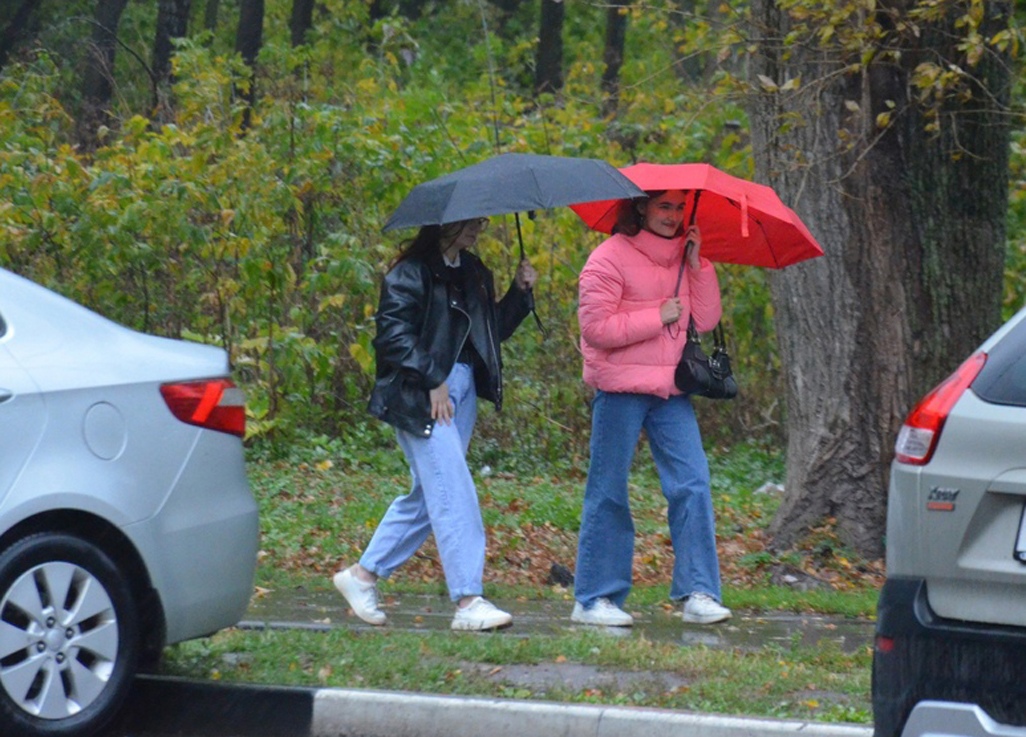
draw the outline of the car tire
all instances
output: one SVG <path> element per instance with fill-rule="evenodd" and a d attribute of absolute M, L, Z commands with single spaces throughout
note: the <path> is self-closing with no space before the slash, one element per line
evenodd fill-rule
<path fill-rule="evenodd" d="M 125 578 L 110 557 L 96 545 L 67 533 L 38 533 L 20 540 L 0 555 L 0 723 L 5 733 L 36 737 L 82 736 L 94 734 L 110 722 L 124 703 L 137 667 L 140 637 L 136 606 Z"/>

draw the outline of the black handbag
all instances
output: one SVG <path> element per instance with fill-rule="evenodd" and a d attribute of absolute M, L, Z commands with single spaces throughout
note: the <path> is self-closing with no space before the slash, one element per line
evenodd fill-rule
<path fill-rule="evenodd" d="M 722 325 L 718 324 L 713 332 L 714 345 L 712 355 L 707 355 L 702 349 L 700 340 L 693 318 L 689 316 L 686 343 L 674 374 L 675 386 L 686 396 L 696 395 L 714 399 L 732 399 L 737 395 L 738 387 L 732 373 L 729 356 L 726 349 Z M 678 294 L 684 271 L 686 255 L 686 250 L 682 260 L 674 295 Z"/>
<path fill-rule="evenodd" d="M 737 384 L 732 374 L 729 356 L 725 348 L 722 325 L 718 325 L 713 332 L 714 346 L 711 355 L 706 355 L 701 346 L 700 341 L 693 319 L 689 319 L 688 338 L 680 360 L 675 370 L 674 379 L 676 387 L 686 396 L 695 395 L 715 399 L 730 399 L 736 397 L 738 390 Z"/>

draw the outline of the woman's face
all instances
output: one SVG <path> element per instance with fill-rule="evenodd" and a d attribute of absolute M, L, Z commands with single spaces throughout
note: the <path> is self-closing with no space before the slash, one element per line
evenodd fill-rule
<path fill-rule="evenodd" d="M 641 214 L 643 228 L 663 237 L 669 238 L 679 235 L 684 218 L 685 202 L 685 192 L 678 190 L 669 190 L 658 196 L 648 199 Z"/>
<path fill-rule="evenodd" d="M 488 223 L 488 218 L 478 218 L 449 224 L 442 226 L 441 243 L 441 251 L 454 253 L 474 245 L 479 235 L 486 227 Z"/>

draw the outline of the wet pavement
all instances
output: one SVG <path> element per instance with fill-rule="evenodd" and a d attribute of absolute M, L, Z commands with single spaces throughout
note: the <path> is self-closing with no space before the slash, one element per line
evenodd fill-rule
<path fill-rule="evenodd" d="M 636 620 L 632 628 L 593 628 L 615 637 L 644 637 L 651 641 L 674 642 L 684 646 L 700 646 L 748 650 L 774 645 L 784 649 L 795 647 L 817 647 L 833 643 L 846 653 L 871 646 L 874 626 L 872 620 L 804 614 L 756 614 L 736 610 L 729 621 L 713 625 L 696 625 L 683 622 L 679 607 L 669 609 L 661 607 L 628 608 Z M 255 598 L 239 627 L 247 629 L 294 628 L 325 630 L 340 627 L 368 630 L 378 629 L 365 624 L 350 613 L 342 597 L 334 591 L 289 590 L 268 592 Z M 514 615 L 513 627 L 503 631 L 503 636 L 530 636 L 563 634 L 582 628 L 568 619 L 574 603 L 568 597 L 565 601 L 492 599 L 493 603 Z M 449 631 L 453 608 L 447 598 L 436 595 L 384 593 L 384 608 L 389 617 L 389 628 L 407 631 Z"/>

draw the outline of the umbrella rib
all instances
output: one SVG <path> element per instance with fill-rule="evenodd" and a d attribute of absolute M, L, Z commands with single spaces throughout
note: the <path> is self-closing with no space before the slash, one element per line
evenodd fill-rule
<path fill-rule="evenodd" d="M 763 235 L 767 245 L 767 249 L 773 259 L 773 264 L 772 268 L 782 268 L 765 227 L 758 217 L 754 216 L 750 207 L 748 213 L 749 222 L 754 221 L 758 226 Z M 725 200 L 740 211 L 741 208 L 739 203 L 728 197 L 724 197 Z"/>

